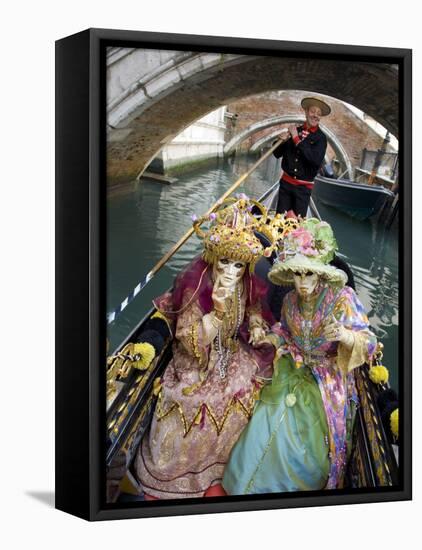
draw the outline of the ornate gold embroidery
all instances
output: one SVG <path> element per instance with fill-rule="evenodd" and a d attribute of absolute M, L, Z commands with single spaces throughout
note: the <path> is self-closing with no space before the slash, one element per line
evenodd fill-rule
<path fill-rule="evenodd" d="M 337 301 L 333 309 L 333 315 L 337 318 L 341 315 L 348 305 L 347 299 L 343 296 L 337 300 Z"/>
<path fill-rule="evenodd" d="M 160 395 L 156 410 L 157 414 L 157 421 L 161 420 L 176 410 L 179 414 L 183 423 L 184 438 L 188 435 L 194 425 L 199 424 L 203 409 L 204 408 L 215 428 L 218 436 L 222 431 L 226 421 L 230 413 L 236 410 L 244 414 L 248 420 L 251 418 L 255 402 L 255 396 L 253 396 L 251 400 L 252 404 L 248 407 L 243 404 L 238 398 L 232 397 L 224 412 L 220 423 L 219 423 L 215 414 L 211 409 L 208 404 L 204 403 L 199 406 L 193 418 L 192 422 L 188 425 L 186 417 L 181 406 L 178 402 L 173 403 L 166 411 L 162 411 L 161 399 L 161 395 Z"/>
<path fill-rule="evenodd" d="M 198 342 L 198 322 L 194 322 L 190 328 L 190 332 L 191 346 L 193 354 L 198 361 L 201 367 L 203 360 L 203 358 L 200 352 Z"/>

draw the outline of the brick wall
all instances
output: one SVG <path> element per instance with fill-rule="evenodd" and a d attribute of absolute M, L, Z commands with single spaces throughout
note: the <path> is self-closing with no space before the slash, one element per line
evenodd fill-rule
<path fill-rule="evenodd" d="M 272 92 L 250 96 L 229 104 L 227 111 L 238 114 L 234 125 L 228 125 L 226 139 L 245 129 L 256 122 L 279 115 L 303 115 L 303 111 L 300 105 L 301 98 L 311 94 L 297 91 L 285 91 L 281 92 Z M 360 164 L 362 151 L 364 147 L 375 150 L 381 147 L 383 140 L 374 130 L 354 114 L 343 102 L 330 98 L 326 98 L 331 107 L 332 111 L 330 115 L 322 119 L 323 124 L 329 128 L 337 137 L 345 149 L 353 166 Z M 244 141 L 239 149 L 246 152 L 252 144 L 264 136 L 273 132 L 278 126 L 258 131 Z M 330 147 L 327 154 L 332 158 L 333 152 Z M 279 130 L 286 125 L 280 125 Z"/>

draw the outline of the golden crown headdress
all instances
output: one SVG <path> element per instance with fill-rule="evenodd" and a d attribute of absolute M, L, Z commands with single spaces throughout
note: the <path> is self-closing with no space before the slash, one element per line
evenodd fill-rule
<path fill-rule="evenodd" d="M 278 215 L 270 218 L 264 205 L 242 194 L 237 198 L 229 198 L 222 202 L 218 210 L 208 215 L 194 220 L 193 226 L 196 233 L 204 242 L 203 258 L 208 263 L 214 263 L 220 258 L 224 257 L 236 261 L 243 261 L 249 264 L 250 272 L 253 272 L 256 262 L 263 256 L 270 257 L 277 244 L 278 240 L 283 236 L 285 217 Z M 262 234 L 270 244 L 265 248 L 255 233 Z M 205 231 L 200 227 L 207 222 L 211 222 L 209 229 Z M 251 212 L 255 206 L 259 213 L 255 216 Z"/>
<path fill-rule="evenodd" d="M 259 232 L 265 236 L 270 242 L 274 242 L 280 245 L 280 243 L 286 236 L 288 234 L 299 226 L 299 220 L 295 218 L 290 218 L 283 214 L 278 213 L 273 216 L 267 216 L 266 220 L 260 225 Z"/>

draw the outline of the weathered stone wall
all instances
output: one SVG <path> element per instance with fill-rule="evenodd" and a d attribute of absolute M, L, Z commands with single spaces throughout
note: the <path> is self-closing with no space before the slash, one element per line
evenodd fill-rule
<path fill-rule="evenodd" d="M 223 156 L 225 127 L 225 106 L 210 113 L 185 129 L 166 145 L 160 154 L 163 160 L 163 168 L 165 173 L 170 173 L 178 170 L 180 167 L 188 164 L 193 166 L 198 162 Z"/>

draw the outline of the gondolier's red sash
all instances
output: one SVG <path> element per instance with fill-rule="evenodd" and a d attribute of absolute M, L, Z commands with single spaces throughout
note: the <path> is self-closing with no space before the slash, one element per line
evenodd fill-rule
<path fill-rule="evenodd" d="M 292 177 L 284 171 L 281 175 L 281 179 L 286 182 L 291 184 L 296 185 L 304 186 L 312 190 L 314 183 L 313 181 L 301 180 Z"/>

